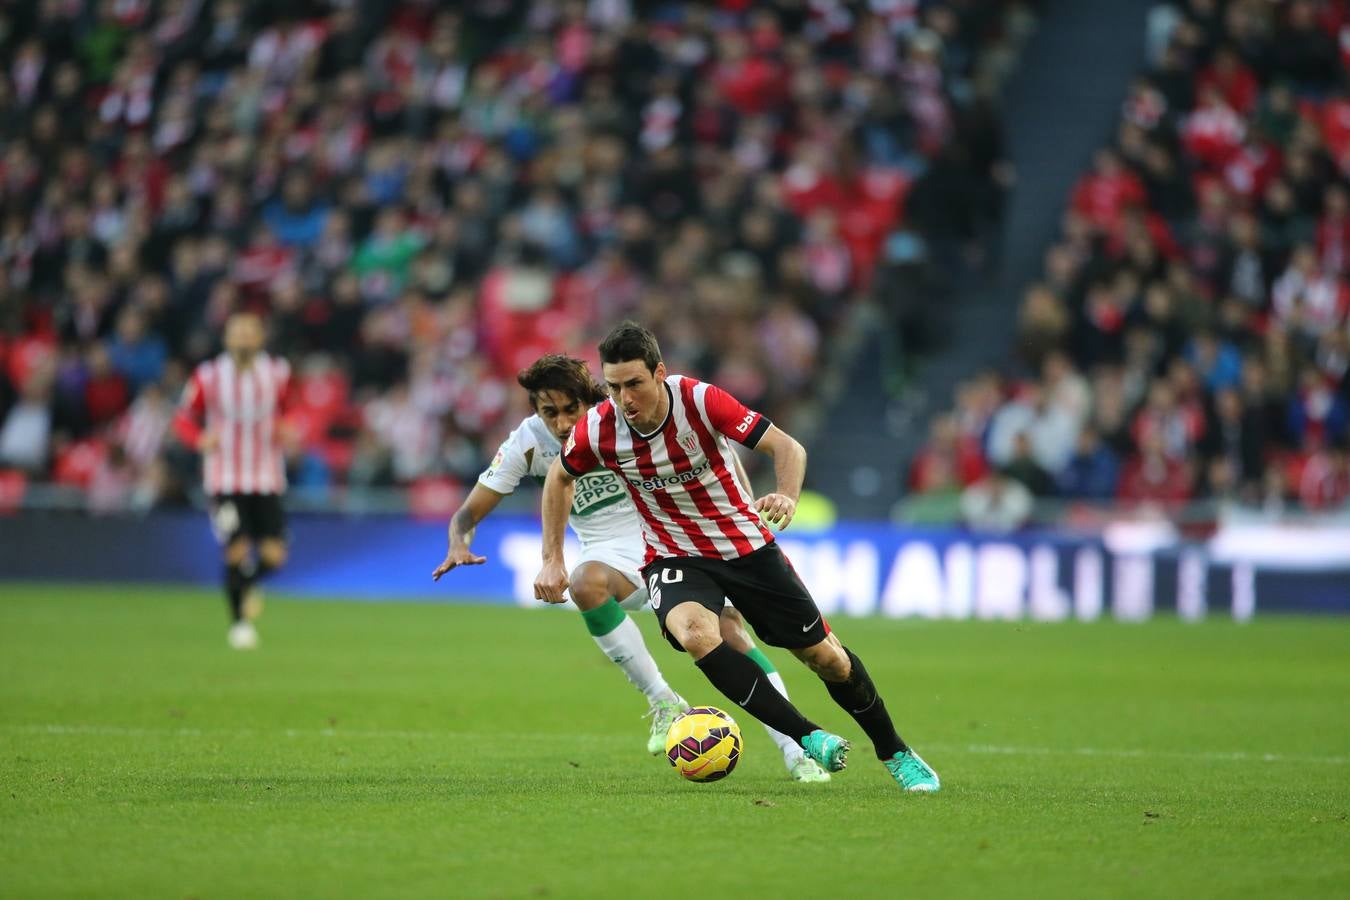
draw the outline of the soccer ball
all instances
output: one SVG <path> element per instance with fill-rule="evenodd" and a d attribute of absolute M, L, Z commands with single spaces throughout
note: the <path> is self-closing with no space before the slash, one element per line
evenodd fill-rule
<path fill-rule="evenodd" d="M 719 780 L 732 773 L 739 759 L 742 745 L 740 729 L 734 720 L 722 710 L 711 707 L 695 707 L 686 711 L 673 722 L 667 734 L 666 749 L 668 761 L 685 779 L 697 782 L 710 782 Z"/>

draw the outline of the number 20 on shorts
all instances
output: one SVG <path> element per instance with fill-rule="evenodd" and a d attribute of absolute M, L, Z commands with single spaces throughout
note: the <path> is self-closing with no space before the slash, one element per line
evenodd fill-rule
<path fill-rule="evenodd" d="M 650 605 L 653 610 L 660 608 L 661 596 L 660 583 L 675 584 L 683 581 L 683 570 L 673 569 L 665 569 L 658 573 L 652 573 L 648 580 L 648 588 Z"/>

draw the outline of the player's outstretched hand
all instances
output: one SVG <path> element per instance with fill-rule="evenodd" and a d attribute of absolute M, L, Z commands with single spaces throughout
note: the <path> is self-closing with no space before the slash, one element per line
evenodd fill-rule
<path fill-rule="evenodd" d="M 439 580 L 441 576 L 459 566 L 466 565 L 480 565 L 486 562 L 486 557 L 474 554 L 467 548 L 455 548 L 450 550 L 444 560 L 433 572 L 433 580 Z"/>
<path fill-rule="evenodd" d="M 755 502 L 754 507 L 765 521 L 781 530 L 787 528 L 795 513 L 796 504 L 794 500 L 780 493 L 770 493 L 760 498 Z"/>
<path fill-rule="evenodd" d="M 543 566 L 534 582 L 534 590 L 536 599 L 555 604 L 565 602 L 564 592 L 568 585 L 567 573 L 564 564 L 560 561 L 547 561 Z"/>

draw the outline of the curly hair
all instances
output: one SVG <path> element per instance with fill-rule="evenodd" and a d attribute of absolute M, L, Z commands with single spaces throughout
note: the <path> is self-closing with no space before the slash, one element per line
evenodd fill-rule
<path fill-rule="evenodd" d="M 596 381 L 584 361 L 561 354 L 548 354 L 535 361 L 532 365 L 518 373 L 517 381 L 529 394 L 531 405 L 537 406 L 538 395 L 544 391 L 555 391 L 586 404 L 597 404 L 609 396 L 603 386 Z"/>

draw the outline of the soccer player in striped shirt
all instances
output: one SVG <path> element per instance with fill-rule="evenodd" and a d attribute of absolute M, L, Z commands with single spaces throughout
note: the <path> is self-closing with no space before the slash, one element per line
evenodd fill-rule
<path fill-rule="evenodd" d="M 849 742 L 813 724 L 767 682 L 760 668 L 722 639 L 719 626 L 724 597 L 731 601 L 763 642 L 788 649 L 820 677 L 832 698 L 849 713 L 867 735 L 891 776 L 909 793 L 939 790 L 939 776 L 901 739 L 863 663 L 835 635 L 761 519 L 782 528 L 790 524 L 805 473 L 806 452 L 797 441 L 717 387 L 666 371 L 655 336 L 639 325 L 626 321 L 608 335 L 599 348 L 609 400 L 592 408 L 578 424 L 546 477 L 543 501 L 543 566 L 535 584 L 537 597 L 559 603 L 567 581 L 562 559 L 562 537 L 576 479 L 602 466 L 620 476 L 642 518 L 646 552 L 644 570 L 650 602 L 671 645 L 688 652 L 717 689 L 764 724 L 799 740 L 806 753 L 831 772 L 844 768 Z M 778 490 L 755 500 L 734 476 L 728 438 L 773 457 Z"/>
<path fill-rule="evenodd" d="M 689 707 L 668 685 L 645 644 L 640 630 L 625 611 L 646 607 L 647 596 L 640 570 L 645 550 L 638 513 L 617 475 L 599 468 L 577 482 L 568 521 L 583 547 L 569 578 L 569 593 L 595 643 L 622 671 L 647 700 L 652 721 L 646 749 L 652 754 L 663 754 L 669 725 Z M 607 397 L 582 360 L 556 354 L 543 356 L 517 376 L 535 411 L 511 433 L 450 522 L 446 557 L 432 573 L 435 580 L 461 566 L 482 564 L 487 560 L 469 548 L 475 529 L 527 476 L 542 482 L 576 422 Z M 786 687 L 771 661 L 749 639 L 740 616 L 730 609 L 721 617 L 722 638 L 756 662 L 777 690 L 786 694 Z M 831 776 L 805 754 L 793 738 L 770 730 L 770 737 L 780 749 L 790 776 L 798 782 L 825 782 Z"/>
<path fill-rule="evenodd" d="M 232 621 L 227 640 L 235 649 L 253 649 L 259 641 L 253 621 L 262 613 L 262 596 L 258 580 L 284 564 L 289 550 L 282 496 L 287 486 L 282 442 L 286 428 L 282 420 L 292 394 L 290 364 L 263 351 L 265 332 L 261 318 L 251 313 L 236 313 L 226 321 L 223 353 L 198 365 L 187 385 L 173 427 L 182 442 L 202 455 L 204 490 L 208 496 L 211 524 L 224 553 L 224 585 Z"/>

